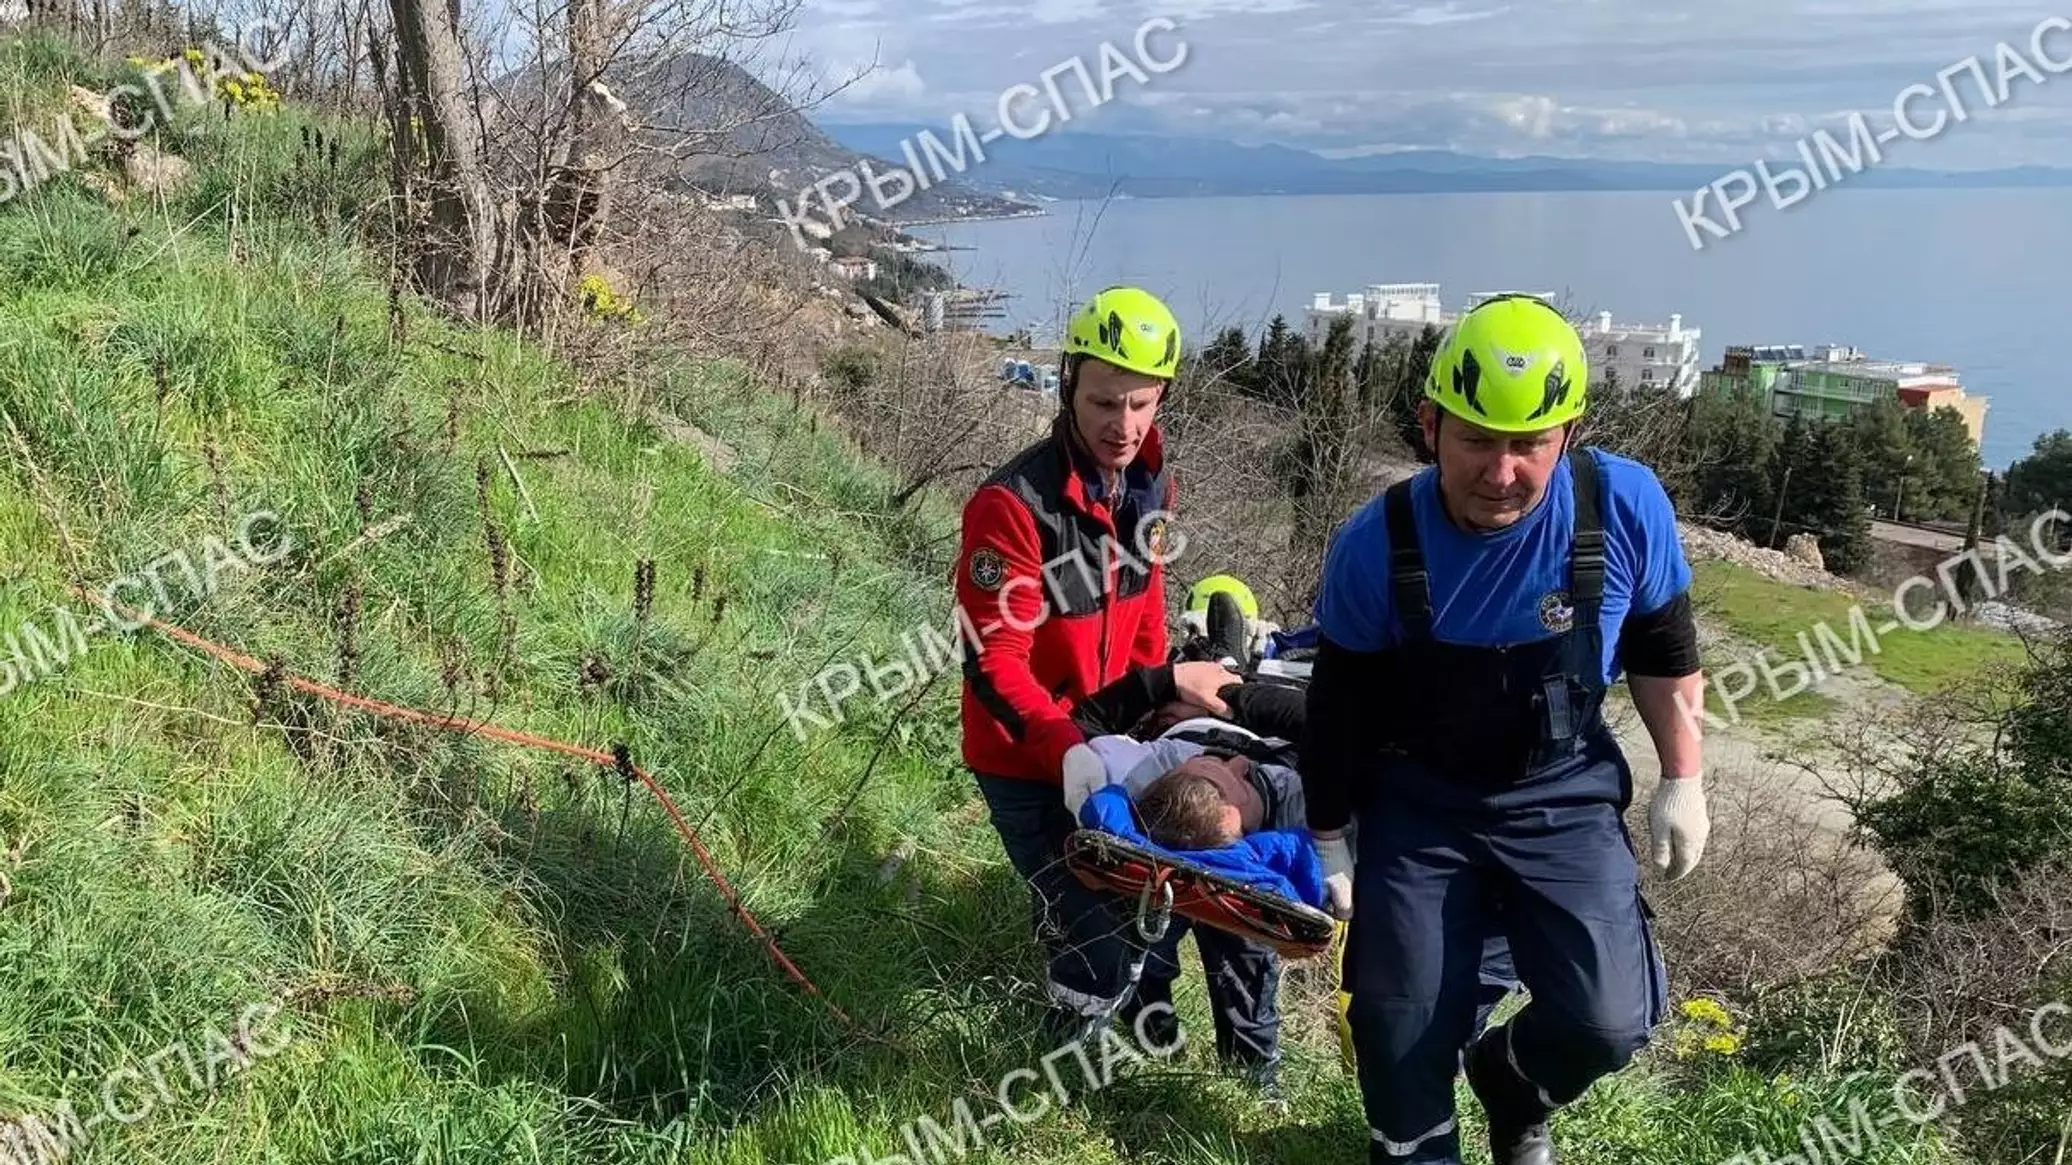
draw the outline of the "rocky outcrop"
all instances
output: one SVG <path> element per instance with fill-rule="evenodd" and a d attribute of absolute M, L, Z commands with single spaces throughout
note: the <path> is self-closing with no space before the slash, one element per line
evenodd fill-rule
<path fill-rule="evenodd" d="M 1814 569 L 1824 572 L 1824 559 L 1820 550 L 1817 538 L 1807 533 L 1799 533 L 1788 537 L 1783 550 L 1785 555 Z"/>
<path fill-rule="evenodd" d="M 1680 538 L 1687 557 L 1693 561 L 1725 561 L 1747 568 L 1776 581 L 1823 589 L 1854 590 L 1849 582 L 1788 553 L 1759 547 L 1728 534 L 1691 524 L 1679 523 Z"/>
<path fill-rule="evenodd" d="M 74 84 L 67 93 L 73 112 L 97 124 L 79 129 L 81 137 L 108 143 L 95 149 L 95 156 L 108 159 L 111 169 L 118 169 L 125 181 L 119 185 L 110 177 L 82 169 L 79 174 L 80 181 L 112 203 L 125 202 L 130 194 L 157 196 L 170 194 L 191 176 L 192 166 L 183 158 L 164 152 L 147 143 L 113 135 L 114 117 L 111 97 Z"/>
<path fill-rule="evenodd" d="M 162 195 L 171 193 L 190 176 L 193 167 L 184 159 L 158 150 L 139 142 L 123 158 L 123 172 L 133 190 L 149 195 Z"/>

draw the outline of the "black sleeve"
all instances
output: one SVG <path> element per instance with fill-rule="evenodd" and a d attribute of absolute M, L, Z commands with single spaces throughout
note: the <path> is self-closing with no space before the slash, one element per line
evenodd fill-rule
<path fill-rule="evenodd" d="M 1288 685 L 1263 682 L 1248 682 L 1227 685 L 1217 693 L 1230 708 L 1230 720 L 1256 734 L 1297 742 L 1301 740 L 1306 718 L 1306 695 L 1302 689 Z"/>
<path fill-rule="evenodd" d="M 1071 719 L 1088 737 L 1125 733 L 1156 708 L 1177 698 L 1173 665 L 1169 663 L 1158 667 L 1133 669 L 1118 680 L 1084 698 L 1074 708 Z"/>
<path fill-rule="evenodd" d="M 1379 683 L 1384 654 L 1352 651 L 1322 637 L 1307 693 L 1306 714 L 1299 750 L 1308 824 L 1312 830 L 1341 830 L 1350 821 L 1360 787 L 1372 765 L 1376 751 L 1372 725 L 1372 703 L 1382 689 Z"/>
<path fill-rule="evenodd" d="M 1687 677 L 1701 669 L 1696 627 L 1688 590 L 1654 612 L 1628 616 L 1622 625 L 1618 648 L 1619 665 L 1630 675 L 1671 678 Z"/>

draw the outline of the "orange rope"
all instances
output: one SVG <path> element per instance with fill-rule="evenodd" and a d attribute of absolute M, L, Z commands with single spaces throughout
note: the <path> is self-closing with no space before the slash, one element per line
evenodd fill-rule
<path fill-rule="evenodd" d="M 605 766 L 630 770 L 652 793 L 696 857 L 704 872 L 748 931 L 763 943 L 773 961 L 808 994 L 820 999 L 840 1022 L 853 1025 L 853 1020 L 820 990 L 792 961 L 752 915 L 668 793 L 651 774 L 619 756 L 524 733 L 482 722 L 432 714 L 350 694 L 292 674 L 285 678 L 296 689 L 379 716 L 433 726 L 578 757 Z M 104 605 L 109 612 L 122 612 L 135 624 L 147 624 L 174 639 L 246 671 L 263 674 L 268 667 L 259 660 L 108 600 Z M 90 604 L 99 599 L 75 585 L 73 593 Z"/>

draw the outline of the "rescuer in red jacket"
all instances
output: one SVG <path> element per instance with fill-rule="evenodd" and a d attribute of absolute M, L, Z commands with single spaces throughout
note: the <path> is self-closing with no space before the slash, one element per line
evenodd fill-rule
<path fill-rule="evenodd" d="M 1136 668 L 1165 666 L 1169 650 L 1163 584 L 1174 495 L 1154 419 L 1178 363 L 1181 331 L 1169 310 L 1147 291 L 1120 287 L 1103 290 L 1072 316 L 1060 378 L 1060 412 L 1050 436 L 1014 457 L 982 484 L 965 508 L 955 582 L 964 647 L 963 758 L 975 774 L 1011 863 L 1032 885 L 1048 959 L 1053 1034 L 1083 1038 L 1116 1016 L 1132 1023 L 1143 1000 L 1166 1002 L 1177 967 L 1168 950 L 1148 965 L 1127 918 L 1073 877 L 1062 863 L 1063 843 L 1076 824 L 1063 799 L 1063 756 L 1086 738 L 1071 716 L 1077 702 Z M 1239 678 L 1214 663 L 1182 663 L 1173 672 L 1179 696 L 1221 713 L 1217 690 Z M 1168 1006 L 1156 1030 L 1174 1031 Z"/>

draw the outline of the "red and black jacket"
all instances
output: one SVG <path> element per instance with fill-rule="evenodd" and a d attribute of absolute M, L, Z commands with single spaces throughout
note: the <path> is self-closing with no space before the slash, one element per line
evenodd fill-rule
<path fill-rule="evenodd" d="M 964 641 L 963 758 L 969 768 L 988 775 L 1059 783 L 1063 754 L 1085 737 L 1071 716 L 1076 703 L 1135 668 L 1161 666 L 1168 655 L 1163 566 L 1174 489 L 1162 457 L 1162 436 L 1154 426 L 1125 475 L 1120 496 L 1092 501 L 1086 484 L 1093 476 L 1061 417 L 1050 437 L 1015 456 L 982 484 L 964 508 L 961 543 L 954 580 Z"/>

